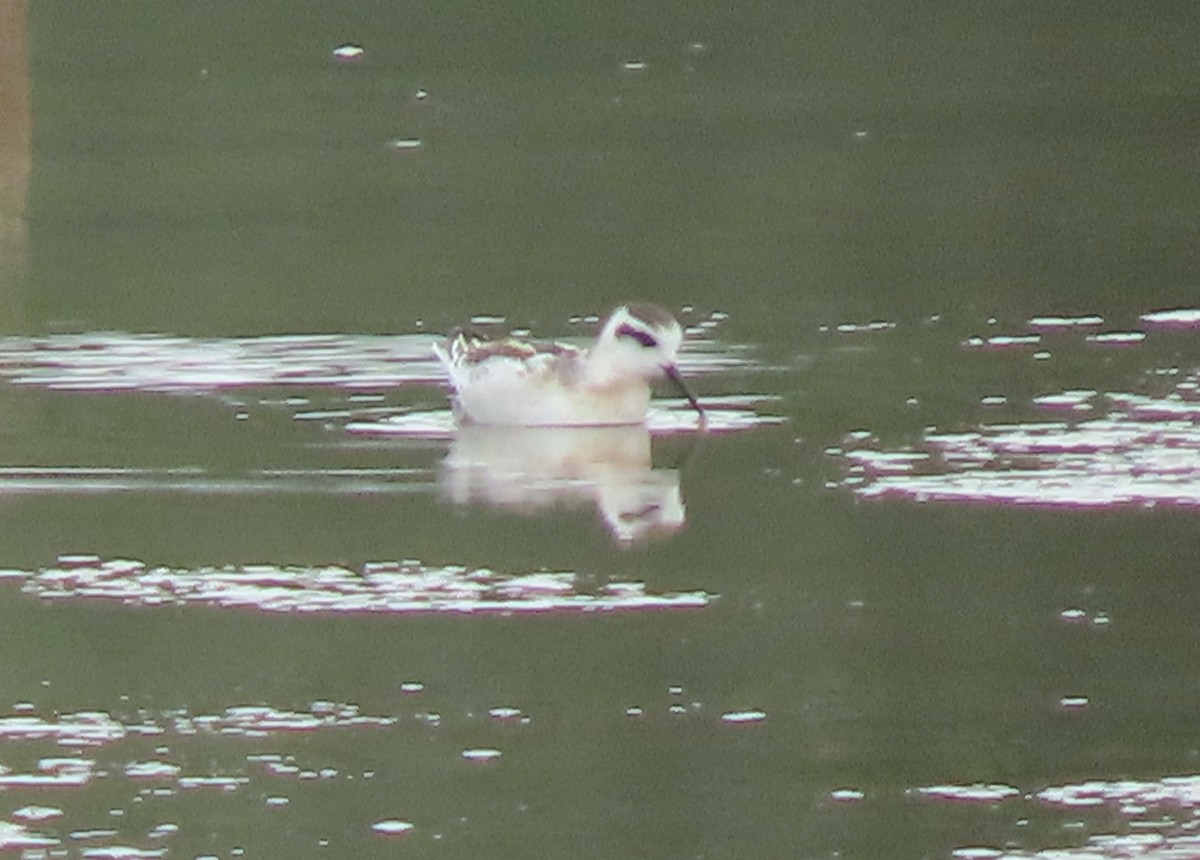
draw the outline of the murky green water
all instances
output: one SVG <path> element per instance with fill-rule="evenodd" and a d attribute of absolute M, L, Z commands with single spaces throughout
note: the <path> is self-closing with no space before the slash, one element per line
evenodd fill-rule
<path fill-rule="evenodd" d="M 603 7 L 210 3 L 176 10 L 145 2 L 65 7 L 2 1 L 0 379 L 0 845 L 29 857 L 419 856 L 426 857 L 863 857 L 1192 856 L 1200 806 L 1195 568 L 1200 477 L 1200 167 L 1195 6 L 1077 6 L 608 4 Z M 646 431 L 585 437 L 456 437 L 425 336 L 484 313 L 543 335 L 588 336 L 587 317 L 630 297 L 662 303 L 691 327 L 682 369 L 720 417 L 699 441 L 676 403 L 661 402 Z M 597 469 L 564 473 L 582 445 Z M 333 58 L 347 42 L 366 50 L 356 63 Z"/>

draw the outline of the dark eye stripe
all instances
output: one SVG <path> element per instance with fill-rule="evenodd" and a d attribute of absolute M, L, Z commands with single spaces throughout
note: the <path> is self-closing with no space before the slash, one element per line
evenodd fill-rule
<path fill-rule="evenodd" d="M 650 348 L 658 346 L 658 341 L 654 336 L 642 330 L 626 325 L 622 325 L 615 334 L 619 337 L 630 337 L 634 339 L 644 347 Z"/>

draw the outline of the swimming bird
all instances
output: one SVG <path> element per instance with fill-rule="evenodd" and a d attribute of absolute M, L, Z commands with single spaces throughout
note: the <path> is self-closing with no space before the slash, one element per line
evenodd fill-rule
<path fill-rule="evenodd" d="M 650 400 L 649 382 L 664 375 L 673 382 L 704 421 L 704 410 L 684 382 L 677 367 L 677 354 L 683 339 L 683 329 L 669 312 L 648 303 L 626 303 L 610 313 L 590 349 L 556 342 L 539 342 L 513 338 L 491 340 L 461 330 L 451 335 L 447 342 L 432 347 L 449 375 L 454 391 L 455 414 L 460 421 L 488 425 L 529 426 L 586 426 L 642 424 L 646 419 Z"/>

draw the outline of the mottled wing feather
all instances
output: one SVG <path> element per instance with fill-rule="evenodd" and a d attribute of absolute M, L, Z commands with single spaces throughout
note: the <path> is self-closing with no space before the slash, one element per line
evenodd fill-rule
<path fill-rule="evenodd" d="M 460 360 L 466 363 L 477 365 L 490 359 L 500 357 L 516 359 L 524 361 L 539 361 L 547 357 L 554 358 L 579 355 L 580 350 L 572 346 L 555 342 L 533 342 L 510 338 L 494 340 L 478 337 L 469 337 L 461 334 L 452 347 L 452 352 L 461 356 Z"/>

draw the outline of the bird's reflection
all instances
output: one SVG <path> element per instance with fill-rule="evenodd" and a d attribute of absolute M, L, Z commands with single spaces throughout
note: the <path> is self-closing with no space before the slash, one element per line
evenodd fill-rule
<path fill-rule="evenodd" d="M 581 500 L 592 500 L 611 535 L 620 543 L 631 544 L 655 534 L 669 534 L 679 529 L 686 520 L 678 470 L 652 468 L 650 434 L 644 426 L 577 428 L 498 427 L 463 425 L 460 429 L 443 463 L 441 482 L 444 493 L 457 504 L 480 504 L 534 511 Z"/>

